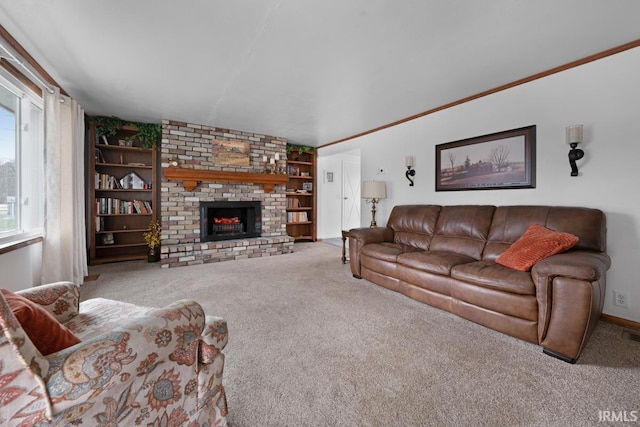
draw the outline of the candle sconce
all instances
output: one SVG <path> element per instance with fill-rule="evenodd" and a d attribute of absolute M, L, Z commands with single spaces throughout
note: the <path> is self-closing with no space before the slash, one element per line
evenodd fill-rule
<path fill-rule="evenodd" d="M 566 142 L 570 145 L 571 149 L 568 154 L 571 170 L 571 176 L 578 176 L 578 168 L 576 162 L 584 157 L 584 151 L 576 147 L 582 142 L 583 136 L 583 125 L 574 125 L 566 127 Z"/>
<path fill-rule="evenodd" d="M 411 177 L 415 176 L 415 169 L 413 169 L 413 156 L 406 156 L 405 158 L 405 162 L 407 167 L 407 171 L 405 173 L 406 178 L 408 179 L 410 183 L 409 186 L 414 186 L 414 182 L 412 178 Z"/>

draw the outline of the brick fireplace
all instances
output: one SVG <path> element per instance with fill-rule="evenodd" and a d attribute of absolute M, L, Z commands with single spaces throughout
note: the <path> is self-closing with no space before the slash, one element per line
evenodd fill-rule
<path fill-rule="evenodd" d="M 267 185 L 251 182 L 236 182 L 226 181 L 224 177 L 226 173 L 236 173 L 241 176 L 252 176 L 263 171 L 263 155 L 272 158 L 277 152 L 282 160 L 286 158 L 286 140 L 283 138 L 174 121 L 163 120 L 161 159 L 163 172 L 161 189 L 162 249 L 161 263 L 163 268 L 290 253 L 293 249 L 293 239 L 286 234 L 286 208 L 285 185 Z M 260 204 L 260 228 L 258 237 L 229 238 L 215 241 L 202 241 L 201 204 L 210 202 L 256 202 Z M 234 166 L 213 164 L 213 141 L 240 141 L 249 143 L 249 166 Z M 170 161 L 177 161 L 179 169 L 188 169 L 199 172 L 204 171 L 207 177 L 198 180 L 196 185 L 175 179 L 167 179 L 163 171 L 170 166 Z"/>

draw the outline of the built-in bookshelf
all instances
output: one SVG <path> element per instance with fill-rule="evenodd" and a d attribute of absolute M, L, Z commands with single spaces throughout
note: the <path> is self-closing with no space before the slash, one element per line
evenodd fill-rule
<path fill-rule="evenodd" d="M 89 258 L 91 264 L 140 259 L 147 259 L 148 249 L 142 234 L 148 230 L 149 223 L 156 218 L 157 200 L 157 151 L 153 148 L 143 148 L 141 142 L 135 138 L 139 130 L 132 126 L 121 126 L 113 136 L 102 135 L 96 123 L 90 123 L 88 127 L 88 136 L 93 152 L 89 162 L 88 200 L 92 201 L 90 216 L 92 220 L 88 222 L 90 239 Z"/>
<path fill-rule="evenodd" d="M 287 233 L 297 241 L 316 241 L 316 199 L 315 195 L 316 159 L 315 149 L 303 148 L 290 144 L 287 149 L 287 172 L 289 176 L 286 193 L 287 201 L 287 221 L 286 225 Z"/>

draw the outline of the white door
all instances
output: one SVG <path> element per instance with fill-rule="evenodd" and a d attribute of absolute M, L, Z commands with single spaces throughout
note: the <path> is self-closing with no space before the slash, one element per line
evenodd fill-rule
<path fill-rule="evenodd" d="M 343 179 L 342 186 L 342 193 L 343 197 L 342 204 L 342 230 L 348 230 L 360 227 L 360 164 L 356 162 L 342 161 L 342 175 Z"/>

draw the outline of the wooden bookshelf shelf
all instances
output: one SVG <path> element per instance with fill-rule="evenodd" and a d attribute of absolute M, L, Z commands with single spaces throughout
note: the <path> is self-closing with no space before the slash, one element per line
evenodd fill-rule
<path fill-rule="evenodd" d="M 99 127 L 93 122 L 88 124 L 87 135 L 93 149 L 89 159 L 89 179 L 87 183 L 87 197 L 91 204 L 91 211 L 87 219 L 90 237 L 89 260 L 91 265 L 130 260 L 147 259 L 148 249 L 142 234 L 147 232 L 150 222 L 157 218 L 156 213 L 158 207 L 158 173 L 157 169 L 158 151 L 154 149 L 141 148 L 142 143 L 136 139 L 137 129 L 128 125 L 118 129 L 115 134 L 107 137 L 108 144 L 104 144 L 104 137 L 99 137 Z M 139 180 L 135 186 L 144 188 L 115 188 L 131 185 L 122 185 L 122 178 L 129 179 L 134 173 Z M 121 140 L 131 141 L 132 146 L 120 145 Z"/>
<path fill-rule="evenodd" d="M 286 227 L 288 236 L 293 237 L 295 241 L 316 241 L 316 199 L 315 195 L 316 157 L 315 150 L 300 149 L 296 146 L 287 146 L 287 169 L 289 180 L 285 194 L 287 199 L 287 220 Z"/>

